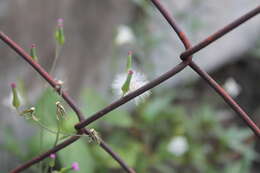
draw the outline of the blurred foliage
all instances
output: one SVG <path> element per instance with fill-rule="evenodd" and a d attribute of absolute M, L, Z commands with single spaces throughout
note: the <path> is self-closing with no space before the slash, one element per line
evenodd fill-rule
<path fill-rule="evenodd" d="M 260 39 L 256 40 L 255 46 L 251 52 L 250 53 L 251 56 L 260 57 L 260 40 L 258 40 Z"/>
<path fill-rule="evenodd" d="M 219 172 L 228 173 L 250 173 L 251 164 L 259 157 L 253 149 L 254 143 L 250 140 L 252 137 L 252 133 L 249 128 L 236 127 L 229 124 L 224 126 L 214 109 L 205 103 L 201 105 L 194 110 L 176 103 L 177 94 L 171 91 L 166 93 L 154 94 L 146 103 L 139 105 L 136 108 L 123 106 L 109 113 L 99 120 L 88 127 L 94 128 L 111 147 L 117 153 L 132 167 L 139 173 L 144 173 L 148 172 L 153 173 L 181 173 L 200 172 L 215 173 Z M 54 166 L 58 169 L 71 165 L 72 162 L 78 162 L 81 168 L 79 172 L 97 173 L 116 172 L 123 172 L 118 163 L 114 161 L 112 157 L 95 144 L 89 142 L 88 136 L 81 139 L 57 153 L 58 155 L 58 164 Z M 1 127 L 4 139 L 0 146 L 22 162 L 26 161 L 47 150 L 54 146 L 55 134 L 43 131 L 30 120 L 27 122 L 35 129 L 35 135 L 23 141 L 18 141 L 11 128 L 5 127 Z M 136 38 L 135 43 L 135 52 L 134 60 L 139 64 L 146 65 L 149 70 L 153 69 L 152 61 L 146 61 L 154 47 L 158 45 L 163 38 L 151 37 L 151 33 L 148 22 L 151 7 L 146 0 L 132 0 L 139 8 L 139 16 L 135 16 L 138 20 L 130 26 L 133 30 Z M 37 118 L 53 130 L 57 130 L 56 123 L 56 107 L 55 103 L 63 100 L 52 89 L 47 88 L 42 94 L 35 105 Z M 103 97 L 93 89 L 86 89 L 82 94 L 82 107 L 84 114 L 89 116 L 108 105 L 111 101 Z M 66 106 L 66 117 L 62 124 L 62 132 L 70 134 L 75 133 L 74 126 L 78 121 L 74 112 Z M 187 140 L 187 150 L 180 154 L 173 152 L 170 145 L 177 137 L 181 137 Z M 188 29 L 193 31 L 197 31 L 205 24 L 191 15 Z M 259 45 L 257 41 L 257 47 L 253 53 L 259 57 Z M 182 18 L 187 17 L 181 12 L 176 16 Z M 39 172 L 36 165 L 31 172 Z M 113 67 L 117 65 L 113 60 Z M 179 144 L 179 147 L 184 147 Z M 129 105 L 134 104 L 130 102 Z"/>
<path fill-rule="evenodd" d="M 252 136 L 252 132 L 247 128 L 235 127 L 230 125 L 223 127 L 221 120 L 217 117 L 213 108 L 205 104 L 188 114 L 184 106 L 175 103 L 176 94 L 158 94 L 154 93 L 153 98 L 133 109 L 125 106 L 113 111 L 91 125 L 111 147 L 116 152 L 132 167 L 138 172 L 156 172 L 165 173 L 174 172 L 178 173 L 199 172 L 206 172 L 213 173 L 217 172 L 232 173 L 245 173 L 250 172 L 250 168 L 253 161 L 258 157 L 253 149 L 253 143 L 248 141 Z M 58 153 L 58 161 L 57 168 L 67 166 L 74 162 L 78 162 L 81 168 L 81 172 L 122 172 L 118 164 L 105 152 L 95 144 L 89 143 L 87 136 L 83 138 Z M 27 149 L 21 151 L 20 148 L 25 145 L 18 142 L 12 134 L 11 129 L 6 129 L 5 134 L 5 140 L 1 147 L 9 151 L 23 162 L 52 147 L 55 139 L 55 135 L 48 132 L 43 132 L 43 143 L 40 149 L 40 138 L 39 131 L 30 139 L 26 143 Z M 51 129 L 55 130 L 55 103 L 60 97 L 48 88 L 39 99 L 36 105 L 36 113 L 44 124 L 48 124 Z M 88 89 L 82 93 L 83 106 L 82 107 L 85 115 L 90 115 L 109 104 L 108 101 L 93 90 Z M 176 136 L 181 136 L 187 139 L 187 151 L 180 155 L 178 155 L 170 150 L 169 145 Z M 77 121 L 75 114 L 67 108 L 66 110 L 67 118 L 64 120 L 62 128 L 63 132 L 70 133 L 74 132 L 73 126 Z"/>

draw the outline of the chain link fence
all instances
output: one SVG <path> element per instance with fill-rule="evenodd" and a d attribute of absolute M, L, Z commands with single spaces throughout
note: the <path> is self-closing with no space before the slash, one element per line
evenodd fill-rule
<path fill-rule="evenodd" d="M 93 132 L 87 126 L 106 115 L 111 111 L 126 103 L 145 92 L 153 88 L 174 76 L 185 68 L 190 67 L 216 92 L 223 98 L 225 102 L 229 105 L 254 133 L 258 140 L 260 136 L 260 129 L 250 117 L 214 79 L 206 72 L 202 69 L 192 60 L 192 56 L 199 51 L 226 34 L 260 13 L 260 6 L 259 6 L 227 25 L 197 44 L 192 46 L 188 38 L 173 18 L 159 0 L 150 0 L 153 4 L 160 12 L 167 21 L 182 42 L 186 50 L 182 53 L 180 55 L 182 62 L 177 65 L 165 73 L 138 89 L 119 99 L 86 119 L 81 110 L 69 95 L 60 87 L 56 80 L 41 67 L 37 62 L 33 60 L 31 56 L 15 42 L 2 32 L 0 32 L 0 36 L 1 40 L 17 53 L 26 61 L 57 91 L 74 111 L 80 121 L 75 126 L 78 135 L 73 136 L 49 150 L 49 151 L 43 153 L 10 171 L 13 173 L 17 173 L 25 170 L 31 166 L 39 162 L 69 145 L 78 140 L 81 134 L 85 134 L 94 139 Z M 135 173 L 134 169 L 130 168 L 117 153 L 112 150 L 102 139 L 100 139 L 99 146 L 109 154 L 114 160 L 118 162 L 125 171 L 129 173 Z"/>

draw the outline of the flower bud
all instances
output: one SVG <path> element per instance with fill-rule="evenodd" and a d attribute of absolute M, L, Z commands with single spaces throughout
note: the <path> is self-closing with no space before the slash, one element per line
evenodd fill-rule
<path fill-rule="evenodd" d="M 55 154 L 50 154 L 49 159 L 50 157 L 49 165 L 50 167 L 54 167 L 55 166 L 55 162 L 56 156 Z"/>
<path fill-rule="evenodd" d="M 17 109 L 18 109 L 21 103 L 19 99 L 18 92 L 17 91 L 16 84 L 14 83 L 11 84 L 13 98 L 12 103 L 13 106 Z"/>
<path fill-rule="evenodd" d="M 71 172 L 71 170 L 75 171 L 79 171 L 80 169 L 79 164 L 77 162 L 73 162 L 71 166 L 69 167 L 62 168 L 59 172 L 60 173 L 67 173 Z"/>
<path fill-rule="evenodd" d="M 62 46 L 65 42 L 65 39 L 63 25 L 63 19 L 61 18 L 59 18 L 57 22 L 58 23 L 57 26 L 55 33 L 55 38 L 58 44 Z"/>
<path fill-rule="evenodd" d="M 56 157 L 56 155 L 54 154 L 50 154 L 50 156 L 48 156 L 52 159 L 55 159 Z"/>
<path fill-rule="evenodd" d="M 71 165 L 72 170 L 77 171 L 81 170 L 80 169 L 79 164 L 76 162 L 72 163 L 72 167 Z"/>
<path fill-rule="evenodd" d="M 30 51 L 30 56 L 34 59 L 32 60 L 38 61 L 38 58 L 36 52 L 36 46 L 37 45 L 33 44 L 32 43 Z"/>
<path fill-rule="evenodd" d="M 130 83 L 132 78 L 133 72 L 132 70 L 129 70 L 125 81 L 122 87 L 121 86 L 122 93 L 123 91 L 123 97 L 125 94 L 126 93 L 129 91 L 130 87 Z"/>

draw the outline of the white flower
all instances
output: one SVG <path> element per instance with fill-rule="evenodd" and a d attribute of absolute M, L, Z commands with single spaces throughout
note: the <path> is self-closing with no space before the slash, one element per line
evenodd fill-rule
<path fill-rule="evenodd" d="M 177 136 L 173 138 L 168 145 L 168 151 L 177 156 L 181 156 L 182 155 L 186 152 L 187 152 L 189 147 L 186 137 L 182 136 Z"/>
<path fill-rule="evenodd" d="M 122 44 L 132 43 L 135 39 L 135 37 L 133 31 L 128 26 L 122 25 L 120 26 L 119 26 L 117 30 L 117 34 L 115 39 L 115 43 L 118 45 L 124 45 Z"/>
<path fill-rule="evenodd" d="M 148 83 L 148 80 L 147 80 L 145 75 L 140 73 L 133 70 L 133 73 L 129 87 L 129 91 L 128 91 L 125 93 L 126 95 L 138 89 L 144 85 Z M 122 87 L 125 82 L 127 77 L 127 73 L 123 73 L 125 74 L 120 74 L 115 77 L 115 79 L 112 84 L 112 88 L 116 94 L 120 97 L 123 95 Z M 139 103 L 144 101 L 151 93 L 150 91 L 147 91 L 142 94 L 138 96 L 134 99 L 136 104 L 140 104 Z"/>
<path fill-rule="evenodd" d="M 224 86 L 224 88 L 227 92 L 229 94 L 233 97 L 237 97 L 240 93 L 241 92 L 241 88 L 237 82 L 232 78 L 228 78 L 225 82 L 223 88 Z"/>

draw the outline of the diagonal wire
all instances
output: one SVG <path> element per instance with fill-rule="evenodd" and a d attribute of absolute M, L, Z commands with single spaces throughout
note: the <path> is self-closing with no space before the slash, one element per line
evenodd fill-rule
<path fill-rule="evenodd" d="M 191 53 L 184 55 L 185 59 L 187 56 L 187 61 L 182 61 L 189 64 L 190 67 L 198 73 L 217 93 L 224 99 L 226 103 L 230 105 L 233 110 L 241 117 L 252 130 L 256 136 L 260 137 L 260 131 L 258 127 L 250 118 L 247 114 L 226 92 L 220 85 L 203 70 L 198 67 L 192 60 Z M 162 75 L 137 90 L 118 100 L 101 110 L 91 116 L 84 121 L 79 123 L 75 126 L 76 130 L 84 127 L 102 117 L 111 111 L 117 108 L 128 101 L 161 83 L 169 78 L 169 76 L 166 78 L 161 79 Z M 177 34 L 180 39 L 183 43 L 186 50 L 192 50 L 202 44 L 200 43 L 192 47 L 184 32 L 180 28 L 168 12 L 162 5 L 159 0 L 151 0 L 154 5 L 155 5 L 165 18 Z M 211 40 L 211 42 L 204 43 L 205 46 L 218 39 L 232 30 L 244 22 L 248 20 L 259 13 L 260 8 L 258 7 L 247 14 L 239 18 L 234 22 L 226 26 L 215 33 L 210 37 L 208 37 L 213 39 L 205 39 L 207 40 Z M 170 71 L 166 73 L 170 74 Z"/>
<path fill-rule="evenodd" d="M 179 37 L 184 45 L 186 49 L 194 50 L 192 51 L 188 51 L 188 53 L 181 54 L 185 57 L 189 56 L 199 50 L 198 48 L 202 49 L 211 43 L 238 26 L 249 19 L 258 14 L 260 10 L 260 6 L 259 6 L 247 14 L 238 19 L 232 23 L 221 29 L 211 36 L 207 38 L 204 42 L 200 43 L 192 48 L 190 42 L 184 32 L 179 28 L 177 24 L 166 9 L 162 5 L 159 0 L 151 0 L 152 2 L 158 9 L 172 27 Z M 233 99 L 208 73 L 203 70 L 193 62 L 191 58 L 187 58 L 191 61 L 190 62 L 189 66 L 201 76 L 225 101 L 244 121 L 247 125 L 254 133 L 257 137 L 260 137 L 260 130 L 256 124 L 251 120 L 249 116 Z"/>
<path fill-rule="evenodd" d="M 215 33 L 209 36 L 205 39 L 191 48 L 189 48 L 184 52 L 181 54 L 181 58 L 184 59 L 189 56 L 194 54 L 210 44 L 216 40 L 223 36 L 223 33 L 227 33 L 231 31 L 251 18 L 259 14 L 260 12 L 260 5 L 254 9 L 237 19 L 224 27 Z"/>

